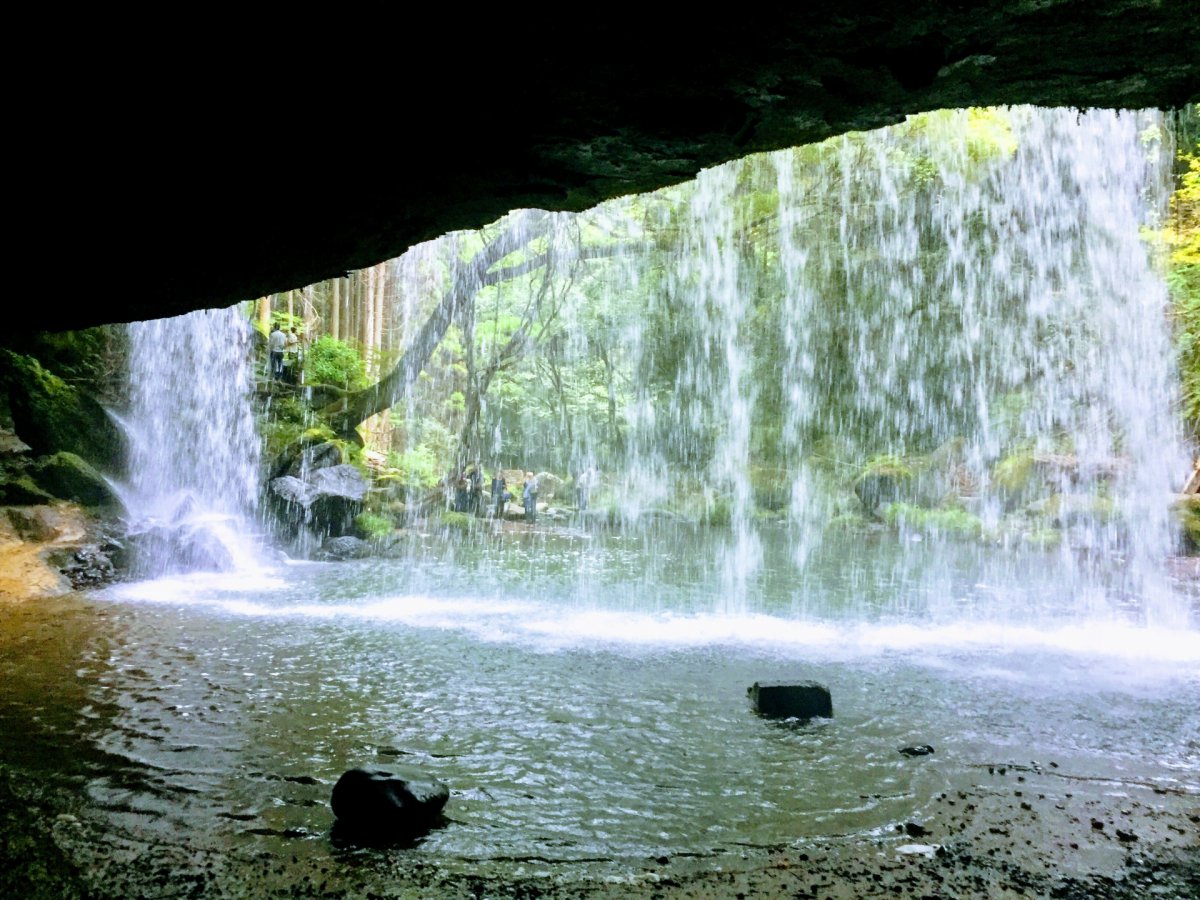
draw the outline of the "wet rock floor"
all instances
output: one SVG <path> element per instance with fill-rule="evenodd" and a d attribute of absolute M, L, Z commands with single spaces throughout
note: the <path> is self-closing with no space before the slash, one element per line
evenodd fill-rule
<path fill-rule="evenodd" d="M 686 856 L 567 863 L 540 859 L 435 859 L 412 848 L 368 849 L 337 847 L 325 836 L 300 840 L 294 852 L 210 845 L 202 834 L 151 838 L 117 830 L 64 789 L 51 793 L 23 784 L 14 770 L 0 770 L 0 896 L 36 898 L 304 898 L 657 897 L 661 898 L 748 897 L 839 898 L 894 897 L 947 898 L 1200 898 L 1200 797 L 1147 784 L 1088 779 L 1037 767 L 996 764 L 979 768 L 977 782 L 954 787 L 935 797 L 929 814 L 920 821 L 899 822 L 879 833 L 810 837 L 777 847 L 728 846 Z"/>

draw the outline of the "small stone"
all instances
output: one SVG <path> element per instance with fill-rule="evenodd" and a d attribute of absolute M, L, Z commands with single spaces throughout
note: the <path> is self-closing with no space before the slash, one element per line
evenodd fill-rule
<path fill-rule="evenodd" d="M 1121 829 L 1116 829 L 1116 835 L 1119 840 L 1126 843 L 1135 842 L 1138 840 L 1138 836 L 1134 833 L 1130 831 L 1126 831 Z"/>

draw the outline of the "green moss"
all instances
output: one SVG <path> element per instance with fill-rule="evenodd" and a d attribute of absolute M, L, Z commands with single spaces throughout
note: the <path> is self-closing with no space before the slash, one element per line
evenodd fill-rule
<path fill-rule="evenodd" d="M 58 498 L 73 501 L 85 506 L 98 507 L 112 506 L 117 503 L 116 497 L 106 480 L 90 465 L 78 455 L 63 451 L 38 461 L 34 469 L 34 475 L 41 486 Z"/>
<path fill-rule="evenodd" d="M 750 469 L 750 481 L 755 505 L 765 510 L 777 511 L 786 509 L 790 505 L 792 481 L 786 469 L 755 466 Z"/>
<path fill-rule="evenodd" d="M 1080 521 L 1096 521 L 1104 523 L 1114 520 L 1118 513 L 1115 502 L 1109 497 L 1091 494 L 1055 494 L 1039 505 L 1038 512 L 1050 519 L 1063 524 L 1069 524 Z"/>
<path fill-rule="evenodd" d="M 1056 548 L 1061 544 L 1062 534 L 1059 530 L 1051 528 L 1040 528 L 1022 535 L 1022 542 L 1026 545 L 1037 549 L 1050 550 Z"/>
<path fill-rule="evenodd" d="M 983 523 L 977 516 L 958 508 L 944 508 L 930 509 L 903 503 L 892 503 L 885 508 L 883 515 L 884 521 L 891 525 L 925 533 L 958 537 L 975 538 L 981 537 L 983 533 Z"/>
<path fill-rule="evenodd" d="M 1182 532 L 1187 549 L 1191 552 L 1200 552 L 1200 496 L 1191 496 L 1182 499 L 1175 505 L 1173 510 Z"/>
<path fill-rule="evenodd" d="M 853 489 L 867 511 L 873 512 L 883 505 L 899 502 L 911 494 L 916 473 L 915 468 L 903 459 L 893 455 L 879 455 L 870 459 L 852 482 Z"/>
<path fill-rule="evenodd" d="M 7 390 L 10 414 L 17 434 L 38 454 L 53 454 L 63 450 L 72 453 L 99 467 L 116 470 L 124 459 L 125 443 L 120 431 L 97 401 L 41 366 L 34 358 L 0 350 L 0 385 Z"/>
<path fill-rule="evenodd" d="M 27 474 L 5 478 L 0 478 L 0 505 L 39 505 L 53 502 L 56 498 L 51 494 L 41 488 Z"/>
<path fill-rule="evenodd" d="M 837 531 L 853 531 L 865 528 L 868 524 L 868 520 L 858 512 L 849 511 L 841 513 L 834 516 L 830 519 L 826 526 L 827 529 Z"/>
<path fill-rule="evenodd" d="M 999 490 L 1006 494 L 1015 495 L 1023 494 L 1031 484 L 1035 471 L 1035 462 L 1032 452 L 1024 451 L 1012 453 L 1000 460 L 993 469 L 993 480 Z"/>
<path fill-rule="evenodd" d="M 732 501 L 727 497 L 718 497 L 705 506 L 700 517 L 701 523 L 708 526 L 725 527 L 730 525 L 732 521 Z"/>
<path fill-rule="evenodd" d="M 448 530 L 457 531 L 465 533 L 470 531 L 475 525 L 476 520 L 470 515 L 466 513 L 451 511 L 443 511 L 439 517 L 440 524 Z"/>

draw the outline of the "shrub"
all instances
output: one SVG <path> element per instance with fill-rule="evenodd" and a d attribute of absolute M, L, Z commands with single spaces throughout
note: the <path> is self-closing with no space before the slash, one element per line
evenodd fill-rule
<path fill-rule="evenodd" d="M 310 346 L 305 358 L 305 371 L 307 384 L 325 384 L 337 386 L 347 390 L 359 390 L 368 386 L 364 363 L 358 351 L 346 343 L 324 334 Z"/>
<path fill-rule="evenodd" d="M 386 536 L 393 531 L 393 523 L 388 517 L 367 512 L 362 512 L 354 520 L 355 530 L 358 536 L 366 540 L 378 539 Z"/>

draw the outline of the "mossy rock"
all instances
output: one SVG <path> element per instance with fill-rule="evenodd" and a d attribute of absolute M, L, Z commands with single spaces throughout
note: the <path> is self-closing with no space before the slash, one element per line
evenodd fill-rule
<path fill-rule="evenodd" d="M 779 511 L 788 509 L 791 501 L 792 481 L 787 470 L 767 467 L 751 467 L 750 472 L 750 480 L 754 504 L 764 510 Z"/>
<path fill-rule="evenodd" d="M 1023 544 L 1034 549 L 1049 550 L 1055 549 L 1061 544 L 1062 534 L 1061 530 L 1050 528 L 1041 528 L 1022 534 L 1021 539 Z"/>
<path fill-rule="evenodd" d="M 53 502 L 57 498 L 40 487 L 26 474 L 0 478 L 0 505 L 24 506 L 29 505 L 41 505 Z"/>
<path fill-rule="evenodd" d="M 36 454 L 47 455 L 66 450 L 101 468 L 117 470 L 126 456 L 126 442 L 119 429 L 99 403 L 41 366 L 34 358 L 0 350 L 0 382 L 7 394 L 9 408 L 16 433 Z"/>
<path fill-rule="evenodd" d="M 852 484 L 853 489 L 867 511 L 873 513 L 881 507 L 907 499 L 912 493 L 916 473 L 912 465 L 897 456 L 886 455 L 872 458 L 854 480 Z"/>
<path fill-rule="evenodd" d="M 119 500 L 109 484 L 97 470 L 78 455 L 63 451 L 39 460 L 33 465 L 33 474 L 38 484 L 55 497 L 76 502 L 86 507 L 110 507 L 119 505 Z"/>
<path fill-rule="evenodd" d="M 1108 497 L 1091 494 L 1059 494 L 1052 495 L 1044 501 L 1032 505 L 1032 511 L 1049 519 L 1062 526 L 1091 522 L 1109 523 L 1117 517 L 1116 503 Z"/>
<path fill-rule="evenodd" d="M 1029 451 L 1012 452 L 1000 460 L 992 470 L 992 480 L 1008 508 L 1031 496 L 1037 485 L 1038 471 L 1034 455 Z"/>
<path fill-rule="evenodd" d="M 870 522 L 858 511 L 848 511 L 834 515 L 825 526 L 827 530 L 838 531 L 857 531 L 865 528 Z"/>
<path fill-rule="evenodd" d="M 884 511 L 883 517 L 886 523 L 921 532 L 953 537 L 968 538 L 980 538 L 983 534 L 983 524 L 981 519 L 963 509 L 954 507 L 930 509 L 903 503 L 892 503 Z"/>
<path fill-rule="evenodd" d="M 1192 495 L 1181 499 L 1174 505 L 1173 510 L 1182 532 L 1186 549 L 1192 553 L 1200 552 L 1200 496 Z"/>

